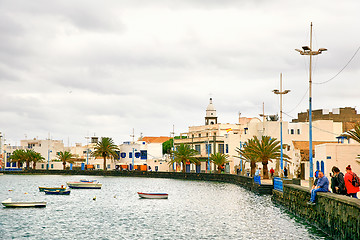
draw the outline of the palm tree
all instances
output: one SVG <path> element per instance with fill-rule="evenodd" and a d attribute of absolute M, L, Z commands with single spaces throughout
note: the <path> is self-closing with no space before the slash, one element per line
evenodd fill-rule
<path fill-rule="evenodd" d="M 103 157 L 104 161 L 104 170 L 106 170 L 106 158 L 109 157 L 117 158 L 118 156 L 117 152 L 115 151 L 119 151 L 119 150 L 118 146 L 115 145 L 112 139 L 113 138 L 106 137 L 102 137 L 101 139 L 96 145 L 94 149 L 93 155 L 96 157 Z"/>
<path fill-rule="evenodd" d="M 58 159 L 62 161 L 63 166 L 63 170 L 65 170 L 66 164 L 68 162 L 70 162 L 73 157 L 73 156 L 70 152 L 66 151 L 62 151 L 64 152 L 59 152 Z"/>
<path fill-rule="evenodd" d="M 248 140 L 244 149 L 236 149 L 240 154 L 242 159 L 251 163 L 251 175 L 253 176 L 255 172 L 256 162 L 261 162 L 263 165 L 263 178 L 268 180 L 268 168 L 267 166 L 269 161 L 272 162 L 272 160 L 280 161 L 281 155 L 281 147 L 280 142 L 276 138 L 272 138 L 269 136 L 262 136 L 260 141 L 255 135 L 254 138 Z M 283 160 L 289 162 L 290 157 L 283 153 Z"/>
<path fill-rule="evenodd" d="M 33 169 L 36 169 L 36 163 L 39 162 L 43 162 L 44 158 L 45 159 L 40 153 L 36 152 L 33 150 L 27 150 L 26 154 L 28 155 L 27 158 L 28 161 L 33 163 Z"/>
<path fill-rule="evenodd" d="M 269 161 L 272 162 L 272 158 L 273 159 L 277 161 L 280 161 L 281 155 L 281 147 L 280 142 L 279 140 L 278 142 L 276 138 L 272 138 L 269 136 L 262 136 L 261 140 L 259 140 L 255 135 L 254 138 L 254 144 L 252 150 L 254 155 L 262 162 L 263 166 L 263 177 L 264 179 L 268 179 L 268 168 L 267 166 Z M 289 161 L 287 160 L 291 158 L 285 154 L 283 154 L 283 160 L 285 161 Z"/>
<path fill-rule="evenodd" d="M 235 156 L 233 157 L 237 157 L 245 161 L 250 163 L 251 172 L 250 175 L 253 176 L 255 175 L 256 162 L 260 161 L 259 160 L 253 153 L 252 149 L 254 144 L 254 140 L 252 139 L 247 139 L 249 140 L 245 143 L 243 148 L 241 149 L 237 147 L 237 148 L 234 150 L 238 152 L 240 156 Z"/>
<path fill-rule="evenodd" d="M 185 165 L 186 167 L 186 163 L 195 163 L 195 164 L 199 163 L 199 160 L 193 156 L 200 154 L 196 150 L 192 149 L 190 145 L 184 144 L 180 144 L 176 149 L 176 151 L 173 151 L 174 157 L 169 163 L 169 165 L 173 164 L 174 163 L 180 164 L 181 162 L 183 165 L 183 172 L 187 171 L 186 170 Z"/>
<path fill-rule="evenodd" d="M 350 130 L 341 135 L 342 136 L 346 137 L 346 138 L 355 140 L 355 141 L 360 143 L 360 124 L 358 123 L 357 123 L 354 128 L 353 130 Z"/>
<path fill-rule="evenodd" d="M 27 160 L 27 155 L 25 150 L 21 149 L 16 149 L 12 154 L 9 159 L 10 159 L 11 162 L 16 162 L 18 163 L 18 167 L 20 167 L 20 164 L 26 162 Z"/>
<path fill-rule="evenodd" d="M 218 152 L 219 153 L 211 154 L 210 159 L 214 164 L 218 166 L 218 173 L 221 173 L 221 166 L 222 166 L 227 163 L 231 161 L 227 161 L 228 155 Z"/>

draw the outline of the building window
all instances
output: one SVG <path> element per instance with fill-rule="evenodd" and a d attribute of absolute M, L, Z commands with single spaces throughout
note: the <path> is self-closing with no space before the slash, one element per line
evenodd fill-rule
<path fill-rule="evenodd" d="M 126 154 L 127 153 L 123 152 L 119 155 L 121 155 L 121 158 L 126 158 Z"/>
<path fill-rule="evenodd" d="M 229 152 L 229 148 L 227 143 L 225 146 L 226 150 L 225 148 L 225 151 L 227 154 Z"/>
<path fill-rule="evenodd" d="M 211 145 L 213 144 L 206 144 L 206 152 L 207 154 L 211 154 L 212 153 L 211 150 Z"/>
<path fill-rule="evenodd" d="M 248 128 L 244 128 L 244 134 L 248 134 L 247 133 Z"/>
<path fill-rule="evenodd" d="M 201 146 L 199 145 L 195 145 L 195 149 L 200 155 L 201 153 Z"/>
<path fill-rule="evenodd" d="M 224 144 L 219 144 L 218 147 L 218 151 L 223 154 L 224 154 Z"/>
<path fill-rule="evenodd" d="M 192 134 L 192 138 L 194 138 L 194 134 Z"/>
<path fill-rule="evenodd" d="M 140 156 L 140 152 L 136 152 L 135 154 L 135 158 L 139 158 Z"/>
<path fill-rule="evenodd" d="M 141 150 L 140 152 L 140 156 L 142 160 L 146 160 L 147 158 L 147 150 Z"/>
<path fill-rule="evenodd" d="M 291 133 L 293 136 L 294 133 L 294 129 L 291 129 Z"/>
<path fill-rule="evenodd" d="M 132 158 L 133 156 L 132 152 L 129 152 L 129 158 Z"/>
<path fill-rule="evenodd" d="M 216 136 L 216 132 L 215 133 L 214 131 L 213 136 Z"/>
<path fill-rule="evenodd" d="M 300 135 L 301 134 L 300 129 L 297 129 L 297 134 Z"/>
<path fill-rule="evenodd" d="M 117 155 L 116 159 L 119 160 L 120 160 L 120 151 L 115 151 Z"/>
<path fill-rule="evenodd" d="M 41 164 L 41 168 L 44 169 L 44 164 Z"/>
<path fill-rule="evenodd" d="M 100 169 L 100 164 L 97 164 L 97 168 Z"/>
<path fill-rule="evenodd" d="M 201 137 L 201 134 L 197 135 L 200 137 Z"/>
<path fill-rule="evenodd" d="M 107 169 L 111 169 L 109 168 L 111 167 L 109 163 L 107 166 Z"/>
<path fill-rule="evenodd" d="M 51 169 L 55 168 L 54 167 L 53 163 L 52 165 L 51 163 Z"/>

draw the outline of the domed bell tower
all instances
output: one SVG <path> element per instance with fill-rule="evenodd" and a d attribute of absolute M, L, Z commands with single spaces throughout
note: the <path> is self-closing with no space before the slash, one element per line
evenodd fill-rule
<path fill-rule="evenodd" d="M 216 111 L 214 106 L 212 102 L 212 98 L 210 98 L 210 102 L 208 106 L 207 105 L 206 114 L 205 121 L 205 125 L 210 125 L 217 124 L 217 120 Z"/>

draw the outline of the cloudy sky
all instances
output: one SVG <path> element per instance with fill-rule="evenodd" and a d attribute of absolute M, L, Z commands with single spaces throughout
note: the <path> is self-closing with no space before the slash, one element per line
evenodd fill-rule
<path fill-rule="evenodd" d="M 310 22 L 313 22 L 313 50 L 324 46 L 328 51 L 314 58 L 313 83 L 327 82 L 313 85 L 313 109 L 326 108 L 355 107 L 359 110 L 360 53 L 355 54 L 360 46 L 360 0 L 343 1 L 323 0 L 318 1 L 212 0 L 53 0 L 0 0 L 0 130 L 5 137 L 6 143 L 17 144 L 21 139 L 38 137 L 64 140 L 64 143 L 86 142 L 86 135 L 110 136 L 118 143 L 129 140 L 134 127 L 136 136 L 169 136 L 174 124 L 176 134 L 187 131 L 188 126 L 202 125 L 209 100 L 212 96 L 221 123 L 236 123 L 239 111 L 243 117 L 257 117 L 262 111 L 262 103 L 265 102 L 265 114 L 276 114 L 279 110 L 279 98 L 271 92 L 279 87 L 280 74 L 282 71 L 284 88 L 292 92 L 284 97 L 284 120 L 290 120 L 308 108 L 308 79 L 309 59 L 293 50 L 309 44 Z"/>

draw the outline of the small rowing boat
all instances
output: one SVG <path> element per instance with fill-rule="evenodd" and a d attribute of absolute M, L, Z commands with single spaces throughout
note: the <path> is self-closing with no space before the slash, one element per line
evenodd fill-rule
<path fill-rule="evenodd" d="M 44 190 L 51 191 L 64 191 L 66 190 L 66 186 L 65 188 L 63 185 L 59 188 L 53 187 L 55 188 L 49 187 L 39 187 L 39 191 L 42 192 L 46 191 Z"/>
<path fill-rule="evenodd" d="M 64 191 L 56 190 L 58 191 L 50 191 L 46 190 L 44 191 L 46 195 L 70 195 L 71 190 L 70 192 L 70 190 Z"/>
<path fill-rule="evenodd" d="M 46 207 L 46 202 L 13 202 L 11 198 L 1 202 L 3 203 L 4 207 L 13 208 L 30 207 L 38 207 L 38 208 L 42 207 Z"/>
<path fill-rule="evenodd" d="M 101 189 L 102 185 L 101 183 L 95 182 L 67 182 L 67 184 L 70 188 L 77 189 Z"/>
<path fill-rule="evenodd" d="M 153 199 L 166 199 L 168 198 L 168 194 L 166 193 L 148 193 L 138 192 L 138 194 L 140 198 Z"/>

